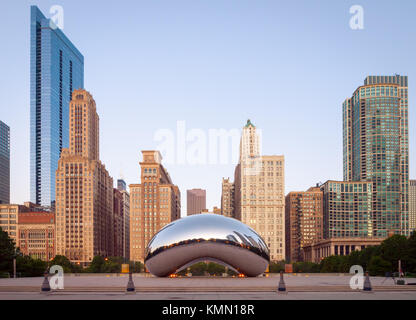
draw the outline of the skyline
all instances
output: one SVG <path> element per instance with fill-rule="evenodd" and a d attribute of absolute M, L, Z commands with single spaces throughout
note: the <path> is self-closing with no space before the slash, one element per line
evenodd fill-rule
<path fill-rule="evenodd" d="M 329 59 L 314 61 L 316 46 L 308 53 L 295 51 L 296 46 L 289 37 L 284 43 L 292 45 L 285 55 L 294 57 L 281 63 L 274 62 L 272 54 L 281 52 L 262 38 L 263 42 L 256 39 L 271 21 L 273 15 L 258 9 L 249 13 L 249 4 L 243 2 L 228 4 L 222 3 L 213 10 L 199 2 L 178 13 L 190 18 L 197 8 L 204 7 L 212 17 L 225 9 L 224 15 L 208 23 L 206 17 L 201 24 L 215 29 L 210 32 L 202 28 L 202 34 L 208 36 L 208 43 L 195 45 L 201 48 L 189 56 L 179 48 L 186 43 L 192 49 L 188 40 L 198 40 L 190 24 L 176 21 L 171 36 L 179 29 L 186 32 L 177 44 L 164 37 L 166 48 L 175 49 L 171 57 L 164 57 L 162 53 L 145 46 L 149 60 L 140 64 L 130 52 L 127 40 L 127 51 L 119 52 L 124 61 L 103 60 L 116 54 L 113 50 L 104 55 L 98 42 L 104 39 L 99 32 L 82 18 L 86 11 L 74 14 L 74 6 L 66 1 L 61 1 L 65 11 L 65 33 L 84 54 L 86 87 L 94 93 L 101 122 L 101 157 L 115 181 L 123 177 L 128 185 L 139 180 L 138 164 L 141 150 L 157 149 L 158 142 L 154 141 L 154 134 L 158 129 L 169 128 L 175 132 L 177 121 L 185 120 L 188 129 L 197 128 L 207 131 L 212 128 L 241 129 L 247 119 L 263 130 L 263 154 L 284 155 L 286 160 L 285 192 L 305 190 L 320 181 L 342 180 L 342 103 L 362 82 L 367 75 L 392 75 L 396 73 L 410 77 L 409 91 L 414 92 L 413 80 L 416 69 L 409 62 L 411 50 L 405 51 L 406 46 L 414 48 L 412 43 L 401 43 L 399 39 L 410 39 L 416 28 L 406 30 L 395 25 L 393 19 L 376 24 L 379 29 L 374 31 L 375 15 L 399 18 L 395 7 L 386 6 L 386 1 L 378 4 L 383 10 L 376 11 L 373 0 L 365 4 L 365 30 L 352 30 L 348 27 L 350 3 L 328 5 L 327 12 L 340 12 L 344 23 L 336 21 L 339 16 L 329 17 L 330 25 L 338 31 L 343 30 L 343 50 L 352 43 L 363 52 L 370 47 L 369 56 L 359 55 L 361 59 L 368 62 L 370 66 L 362 67 L 356 56 L 336 65 L 338 69 L 333 69 L 333 59 L 344 57 L 342 52 L 333 52 L 334 48 L 327 48 L 330 52 L 318 50 L 320 54 L 327 54 Z M 2 120 L 11 127 L 11 202 L 18 203 L 29 200 L 29 67 L 29 4 L 8 5 L 27 8 L 22 11 L 13 10 L 3 23 L 18 16 L 24 27 L 18 23 L 17 33 L 26 35 L 17 38 L 26 49 L 23 60 L 21 51 L 17 54 L 20 64 L 16 72 L 1 81 L 3 101 L 16 101 L 10 113 L 2 114 Z M 223 165 L 165 165 L 184 196 L 186 189 L 202 188 L 207 190 L 207 207 L 220 206 L 222 177 L 232 177 L 234 163 Z M 328 23 L 317 18 L 315 7 L 305 3 L 311 10 L 308 21 L 313 30 L 302 29 L 314 35 Z M 117 21 L 115 30 L 127 25 L 139 27 L 140 23 L 152 24 L 141 11 L 144 19 L 134 24 L 133 20 Z M 382 40 L 388 43 L 390 35 L 397 39 L 396 51 L 368 40 Z M 264 58 L 271 66 L 272 73 L 290 65 L 293 69 L 291 74 L 284 73 L 269 74 L 267 63 L 262 64 L 256 58 Z M 236 17 L 232 9 L 239 10 L 247 17 L 259 16 L 269 18 L 264 21 L 254 21 Z M 247 21 L 252 21 L 249 45 L 245 45 L 243 36 L 248 27 L 242 24 Z M 113 74 L 103 78 L 99 65 L 106 61 Z M 414 113 L 410 94 L 409 131 L 414 132 Z M 155 12 L 155 5 L 140 3 L 142 9 L 146 8 L 157 17 L 169 11 Z M 227 17 L 235 18 L 229 24 L 230 29 L 221 36 L 216 23 L 227 27 Z M 204 51 L 210 44 L 223 49 L 222 55 Z M 39 8 L 47 15 L 51 1 L 38 1 Z M 320 46 L 337 36 L 324 28 L 326 39 L 321 39 Z M 415 136 L 410 134 L 410 162 L 414 155 Z M 18 46 L 15 38 L 6 33 L 4 37 L 11 46 Z M 233 53 L 242 47 L 248 50 L 234 60 Z M 3 97 L 6 93 L 22 92 L 13 100 Z M 137 81 L 132 81 L 134 70 L 144 70 Z M 194 103 L 198 106 L 194 116 L 186 114 Z M 147 45 L 151 45 L 150 35 L 140 34 Z M 160 27 L 152 35 L 163 35 L 164 28 Z M 182 197 L 182 212 L 186 212 L 186 198 Z M 152 69 L 158 61 L 166 68 Z M 184 71 L 184 76 L 177 79 L 176 70 Z M 167 96 L 166 101 L 160 95 L 160 85 Z M 415 169 L 410 165 L 410 178 L 415 177 Z M 315 39 L 304 39 L 306 45 L 312 45 Z M 103 79 L 111 79 L 115 76 L 118 81 L 107 83 Z M 4 71 L 9 69 L 3 60 L 0 65 Z M 298 37 L 306 37 L 295 30 L 291 32 Z M 411 22 L 400 16 L 402 25 Z M 257 53 L 249 48 L 257 46 L 261 48 Z M 403 15 L 410 14 L 410 9 L 399 12 Z M 292 13 L 293 6 L 289 3 L 286 8 Z M 312 70 L 323 68 L 322 75 Z M 301 130 L 291 125 L 300 122 Z M 296 134 L 306 137 L 311 139 L 297 139 Z M 408 7 L 416 8 L 415 4 L 407 2 Z M 75 28 L 75 17 L 81 15 Z M 246 65 L 245 73 L 238 68 Z M 144 89 L 138 93 L 135 85 Z M 124 107 L 121 111 L 117 108 L 121 103 Z M 131 63 L 136 68 L 126 69 Z M 164 48 L 163 43 L 154 48 Z M 168 81 L 157 76 L 167 76 Z M 100 13 L 100 20 L 107 15 Z M 269 111 L 274 105 L 278 110 Z M 26 114 L 23 122 L 20 114 Z M 306 65 L 310 70 L 301 70 Z M 383 61 L 388 55 L 391 60 Z M 108 4 L 108 12 L 113 12 Z M 305 94 L 306 100 L 298 91 Z M 388 39 L 379 38 L 381 34 Z M 345 79 L 337 79 L 345 75 Z"/>

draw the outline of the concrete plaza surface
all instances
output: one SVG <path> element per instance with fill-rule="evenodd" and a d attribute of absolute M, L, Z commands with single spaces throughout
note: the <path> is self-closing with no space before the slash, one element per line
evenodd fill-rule
<path fill-rule="evenodd" d="M 349 283 L 352 275 L 336 274 L 285 274 L 284 278 L 287 289 L 287 294 L 277 294 L 279 279 L 278 274 L 267 277 L 245 278 L 201 277 L 167 278 L 145 277 L 139 274 L 133 276 L 136 292 L 132 294 L 125 294 L 128 279 L 127 275 L 65 275 L 64 280 L 64 290 L 54 290 L 49 294 L 39 293 L 43 277 L 32 278 L 0 279 L 0 300 L 17 299 L 31 300 L 36 299 L 60 300 L 87 299 L 109 300 L 126 299 L 162 299 L 212 300 L 233 299 L 251 300 L 260 299 L 337 299 L 383 299 L 416 300 L 416 285 L 395 285 L 391 278 L 377 277 L 370 278 L 373 289 L 372 293 L 366 293 L 351 289 Z M 407 278 L 405 283 L 416 283 L 416 278 Z"/>
<path fill-rule="evenodd" d="M 59 292 L 48 294 L 29 292 L 0 292 L 0 300 L 403 300 L 416 300 L 416 292 L 407 292 L 375 292 L 371 293 L 355 292 L 289 292 L 285 294 L 280 294 L 276 292 L 252 293 L 237 292 L 207 293 L 160 292 L 156 293 L 136 293 L 132 294 L 120 293 L 59 293 Z"/>

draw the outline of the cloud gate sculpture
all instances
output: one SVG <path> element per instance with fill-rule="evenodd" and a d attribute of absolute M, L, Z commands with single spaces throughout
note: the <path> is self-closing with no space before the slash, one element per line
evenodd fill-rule
<path fill-rule="evenodd" d="M 181 270 L 197 262 L 208 260 L 217 262 L 230 267 L 250 277 L 258 276 L 266 270 L 270 260 L 269 250 L 263 239 L 252 229 L 238 220 L 215 214 L 197 214 L 176 220 L 162 228 L 152 239 L 148 244 L 146 250 L 145 264 L 150 273 L 156 276 L 164 277 Z"/>

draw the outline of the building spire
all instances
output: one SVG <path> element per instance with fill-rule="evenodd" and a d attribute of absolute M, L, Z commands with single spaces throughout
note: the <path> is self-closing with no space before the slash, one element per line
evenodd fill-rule
<path fill-rule="evenodd" d="M 247 121 L 247 125 L 246 123 L 245 127 L 249 127 L 250 126 L 255 127 L 250 120 L 249 118 Z"/>

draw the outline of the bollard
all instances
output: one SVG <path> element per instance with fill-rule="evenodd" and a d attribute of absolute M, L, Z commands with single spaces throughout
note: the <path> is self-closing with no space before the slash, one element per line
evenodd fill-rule
<path fill-rule="evenodd" d="M 371 292 L 372 290 L 372 288 L 370 280 L 368 270 L 365 274 L 365 278 L 364 282 L 363 291 L 367 292 Z"/>
<path fill-rule="evenodd" d="M 131 293 L 135 292 L 135 288 L 134 283 L 132 277 L 132 273 L 133 272 L 129 271 L 129 278 L 127 286 L 126 291 Z"/>
<path fill-rule="evenodd" d="M 41 288 L 41 292 L 50 292 L 51 290 L 48 278 L 48 273 L 46 270 L 44 274 L 44 278 Z"/>
<path fill-rule="evenodd" d="M 278 288 L 278 292 L 280 293 L 284 293 L 286 292 L 286 288 L 285 283 L 283 277 L 283 271 L 280 271 L 280 279 Z"/>

